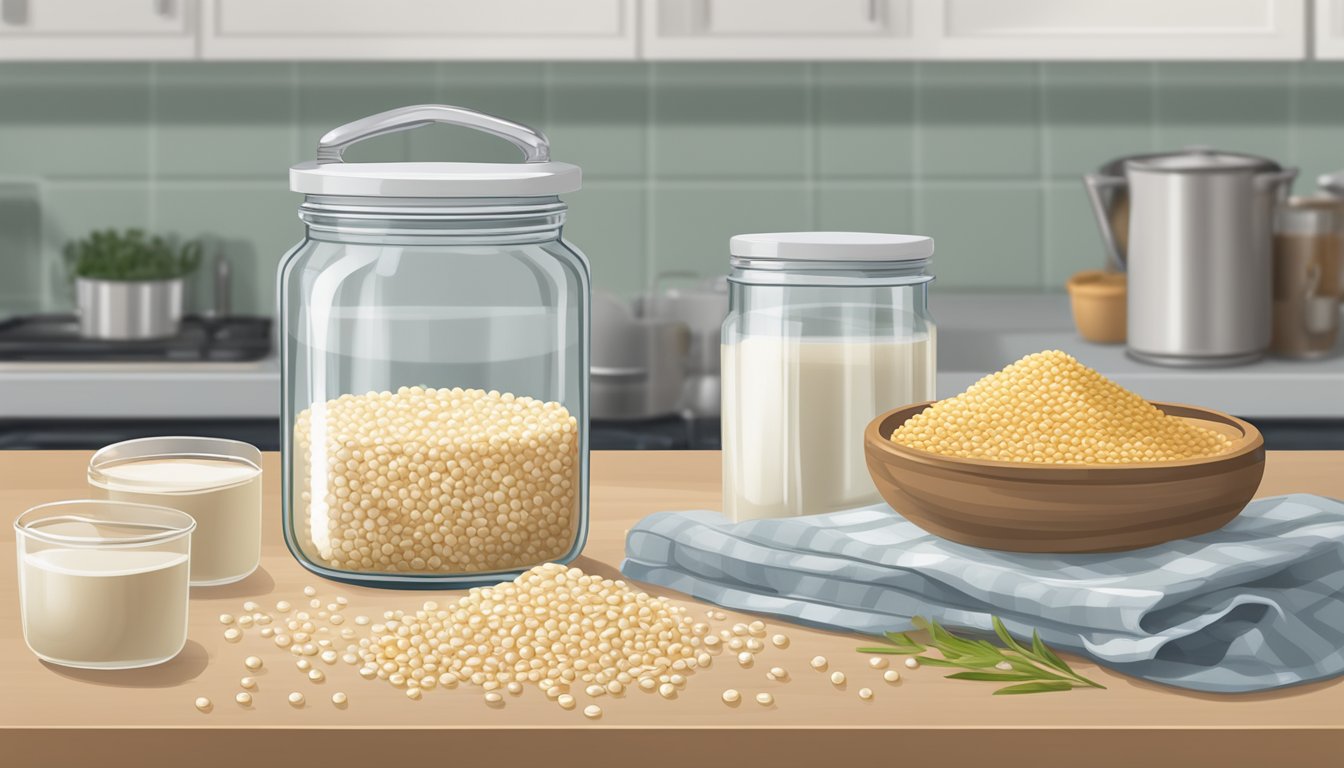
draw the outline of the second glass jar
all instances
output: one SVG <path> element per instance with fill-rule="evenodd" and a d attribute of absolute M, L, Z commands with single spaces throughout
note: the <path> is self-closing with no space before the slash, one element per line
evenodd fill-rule
<path fill-rule="evenodd" d="M 933 252 L 933 240 L 922 236 L 837 232 L 742 234 L 731 239 L 730 310 L 722 331 L 722 378 L 723 499 L 725 515 L 738 520 L 819 514 L 881 501 L 867 471 L 863 445 L 864 430 L 872 419 L 891 408 L 934 399 L 936 330 L 927 308 L 927 285 L 933 278 L 923 273 Z"/>
<path fill-rule="evenodd" d="M 428 105 L 377 115 L 328 134 L 318 151 L 319 162 L 299 164 L 291 173 L 292 186 L 307 196 L 299 211 L 308 235 L 281 263 L 285 534 L 291 550 L 306 568 L 327 578 L 373 586 L 439 588 L 493 584 L 541 563 L 571 561 L 583 547 L 587 528 L 587 387 L 590 275 L 585 257 L 560 238 L 566 208 L 556 194 L 579 188 L 579 168 L 549 161 L 544 137 L 522 126 L 457 108 Z M 344 164 L 338 161 L 341 143 L 431 121 L 471 126 L 515 142 L 529 159 L 525 164 L 433 163 Z"/>

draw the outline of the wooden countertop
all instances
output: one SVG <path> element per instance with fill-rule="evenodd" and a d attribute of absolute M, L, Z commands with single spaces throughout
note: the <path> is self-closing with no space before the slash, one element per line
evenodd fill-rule
<path fill-rule="evenodd" d="M 7 517 L 0 539 L 0 762 L 9 766 L 122 765 L 258 765 L 288 763 L 359 765 L 377 759 L 439 765 L 484 761 L 486 765 L 726 764 L 817 765 L 836 760 L 872 765 L 911 759 L 954 766 L 993 761 L 998 766 L 1249 765 L 1289 759 L 1296 765 L 1344 765 L 1344 683 L 1338 680 L 1261 694 L 1222 696 L 1178 691 L 1108 673 L 1084 661 L 1070 662 L 1109 689 L 1014 697 L 991 697 L 992 684 L 945 680 L 938 668 L 902 669 L 902 682 L 889 685 L 853 650 L 859 638 L 766 622 L 792 639 L 787 650 L 768 648 L 748 670 L 724 657 L 693 675 L 678 699 L 669 701 L 640 692 L 603 700 L 604 716 L 594 723 L 576 711 L 564 711 L 532 689 L 494 710 L 475 689 L 433 690 L 414 702 L 385 682 L 360 679 L 355 667 L 336 662 L 322 684 L 311 683 L 294 667 L 294 658 L 251 630 L 241 643 L 226 643 L 217 616 L 253 598 L 269 610 L 278 598 L 300 603 L 303 585 L 315 585 L 325 603 L 340 594 L 350 598 L 349 614 L 415 607 L 435 594 L 364 589 L 326 582 L 304 571 L 286 550 L 279 531 L 278 455 L 266 455 L 266 536 L 261 570 L 236 586 L 193 590 L 188 645 L 179 658 L 155 668 L 120 672 L 71 670 L 42 664 L 24 646 L 19 618 L 12 518 L 36 503 L 85 496 L 86 452 L 0 452 L 0 505 Z M 608 453 L 593 454 L 591 535 L 579 568 L 616 576 L 627 527 L 657 509 L 718 508 L 718 453 Z M 1301 491 L 1344 498 L 1344 453 L 1270 453 L 1261 495 Z M 266 660 L 252 709 L 232 702 L 249 653 Z M 847 690 L 838 691 L 806 662 L 819 653 L 849 675 Z M 747 701 L 732 709 L 719 696 L 728 687 L 740 689 Z M 768 682 L 764 672 L 777 664 L 791 672 L 790 682 Z M 307 707 L 294 710 L 284 698 L 295 689 L 307 695 Z M 339 689 L 350 695 L 347 709 L 332 707 L 329 693 Z M 761 690 L 774 693 L 776 705 L 765 709 L 752 700 Z M 215 709 L 204 715 L 192 706 L 197 696 L 211 697 Z M 875 700 L 863 703 L 855 692 L 866 685 L 876 692 Z M 728 625 L 749 617 L 729 611 Z"/>

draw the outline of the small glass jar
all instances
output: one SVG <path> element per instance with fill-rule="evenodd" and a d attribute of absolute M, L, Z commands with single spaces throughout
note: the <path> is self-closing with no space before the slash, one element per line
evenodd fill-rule
<path fill-rule="evenodd" d="M 64 666 L 92 669 L 127 669 L 154 665 L 170 660 L 180 652 L 186 643 L 193 519 L 181 511 L 158 506 L 103 500 L 75 500 L 41 505 L 26 511 L 14 522 L 19 570 L 19 595 L 24 638 L 31 651 L 45 661 Z"/>
<path fill-rule="evenodd" d="M 735 521 L 831 512 L 881 501 L 866 468 L 862 437 L 869 421 L 889 409 L 935 399 L 935 327 L 927 308 L 927 287 L 933 278 L 923 273 L 933 253 L 933 240 L 921 236 L 835 232 L 738 235 L 731 239 L 730 308 L 722 334 L 723 511 Z"/>
<path fill-rule="evenodd" d="M 373 587 L 454 588 L 500 582 L 542 562 L 570 562 L 583 547 L 587 528 L 588 454 L 587 434 L 590 274 L 585 256 L 561 238 L 566 208 L 557 195 L 580 188 L 579 167 L 551 161 L 545 136 L 524 126 L 456 107 L 428 105 L 389 111 L 333 130 L 320 141 L 316 160 L 291 169 L 291 187 L 306 196 L 299 210 L 307 234 L 280 265 L 284 534 L 291 551 L 305 568 L 327 578 Z M 525 163 L 343 163 L 340 152 L 363 138 L 433 123 L 467 126 L 504 138 L 523 150 Z"/>
<path fill-rule="evenodd" d="M 1281 357 L 1302 359 L 1319 358 L 1332 353 L 1339 335 L 1341 297 L 1344 293 L 1344 198 L 1323 197 L 1292 197 L 1278 208 L 1273 250 L 1273 287 L 1271 353 Z"/>
<path fill-rule="evenodd" d="M 185 512 L 196 521 L 192 551 L 191 586 L 217 586 L 240 581 L 254 572 L 260 563 L 262 528 L 262 485 L 261 452 L 251 444 L 227 439 L 183 436 L 138 438 L 103 447 L 91 457 L 87 473 L 90 486 L 105 499 L 163 506 Z"/>

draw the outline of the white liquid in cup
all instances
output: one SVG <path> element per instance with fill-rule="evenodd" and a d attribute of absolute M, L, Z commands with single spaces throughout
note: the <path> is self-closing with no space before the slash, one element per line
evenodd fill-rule
<path fill-rule="evenodd" d="M 171 659 L 183 649 L 187 634 L 188 554 L 180 552 L 128 549 L 52 548 L 24 554 L 21 565 L 23 624 L 25 638 L 31 650 L 45 660 L 67 666 L 89 668 L 128 668 L 152 665 Z"/>
<path fill-rule="evenodd" d="M 763 336 L 724 345 L 722 352 L 722 402 L 724 513 L 735 521 L 824 513 L 882 501 L 867 470 L 863 442 L 866 425 L 879 414 L 904 405 L 933 399 L 935 377 L 934 344 L 927 336 L 906 342 L 847 340 L 805 340 Z"/>
<path fill-rule="evenodd" d="M 90 482 L 100 488 L 107 499 L 163 506 L 179 510 L 191 516 L 196 522 L 191 548 L 191 584 L 197 586 L 225 584 L 240 580 L 251 574 L 259 565 L 261 537 L 261 469 L 250 462 L 233 457 L 148 457 L 97 466 L 100 480 Z"/>

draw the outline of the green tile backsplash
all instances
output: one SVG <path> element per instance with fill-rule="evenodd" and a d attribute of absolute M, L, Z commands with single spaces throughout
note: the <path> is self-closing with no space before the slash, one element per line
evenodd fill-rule
<path fill-rule="evenodd" d="M 1344 63 L 1167 64 L 1121 63 L 181 63 L 0 63 L 0 311 L 60 310 L 71 302 L 60 258 L 61 244 L 96 227 L 137 226 L 204 240 L 233 264 L 235 309 L 271 312 L 275 264 L 301 233 L 286 175 L 288 164 L 311 157 L 317 136 L 343 122 L 386 108 L 420 102 L 456 103 L 537 125 L 551 136 L 556 158 L 584 166 L 585 189 L 572 195 L 568 236 L 590 255 L 596 286 L 626 294 L 638 292 L 662 271 L 724 272 L 727 239 L 732 233 L 773 229 L 860 229 L 927 233 L 937 238 L 936 290 L 1058 290 L 1069 273 L 1101 263 L 1103 252 L 1077 176 L 1116 155 L 1197 144 L 1260 153 L 1302 168 L 1297 191 L 1310 191 L 1318 174 L 1344 167 Z M 351 159 L 471 159 L 511 161 L 516 152 L 504 143 L 456 129 L 421 130 L 376 139 L 351 151 Z M 197 309 L 210 307 L 211 287 L 201 279 L 192 293 Z"/>

